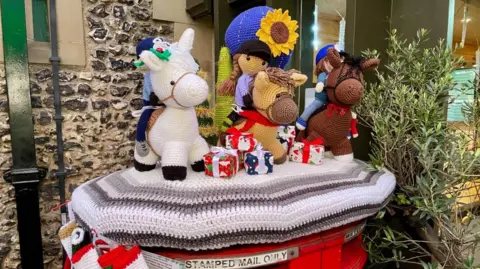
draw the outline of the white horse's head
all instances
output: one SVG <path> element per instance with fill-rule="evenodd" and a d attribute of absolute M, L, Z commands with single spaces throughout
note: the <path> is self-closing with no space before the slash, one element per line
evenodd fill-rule
<path fill-rule="evenodd" d="M 194 37 L 194 33 L 193 29 L 187 29 L 182 35 L 179 41 L 168 46 L 153 46 L 157 52 L 164 54 L 166 53 L 165 57 L 160 57 L 151 51 L 144 51 L 140 54 L 140 58 L 143 62 L 151 71 L 151 79 L 153 90 L 157 96 L 165 105 L 180 108 L 186 108 L 198 105 L 205 101 L 208 95 L 209 90 L 206 81 L 196 74 L 199 67 L 190 53 L 193 46 Z"/>

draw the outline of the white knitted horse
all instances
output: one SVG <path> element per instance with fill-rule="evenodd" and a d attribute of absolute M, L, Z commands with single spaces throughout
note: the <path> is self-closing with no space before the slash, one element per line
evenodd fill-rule
<path fill-rule="evenodd" d="M 194 33 L 193 29 L 187 29 L 182 35 L 179 41 L 170 45 L 167 49 L 154 47 L 154 51 L 145 51 L 141 53 L 140 58 L 151 71 L 152 90 L 166 107 L 152 126 L 147 134 L 147 142 L 136 145 L 134 157 L 134 166 L 139 171 L 149 171 L 154 169 L 160 155 L 164 179 L 171 180 L 182 180 L 186 178 L 188 163 L 196 173 L 204 170 L 203 155 L 209 152 L 208 144 L 199 134 L 197 117 L 194 108 L 206 100 L 209 90 L 206 81 L 196 74 L 199 67 L 190 53 L 194 39 Z"/>

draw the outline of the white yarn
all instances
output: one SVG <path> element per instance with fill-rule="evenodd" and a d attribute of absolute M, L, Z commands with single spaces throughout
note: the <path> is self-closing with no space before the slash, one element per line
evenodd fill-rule
<path fill-rule="evenodd" d="M 158 97 L 167 106 L 152 127 L 147 138 L 155 153 L 162 156 L 162 166 L 186 166 L 202 160 L 203 155 L 208 153 L 208 144 L 200 136 L 198 128 L 198 122 L 194 107 L 205 101 L 208 95 L 209 89 L 206 81 L 196 74 L 198 66 L 190 53 L 194 39 L 194 33 L 193 29 L 186 29 L 179 41 L 169 46 L 171 55 L 168 61 L 159 60 L 156 55 L 149 51 L 142 52 L 140 58 L 151 71 L 151 78 L 153 90 Z M 135 159 L 141 163 L 151 165 L 155 164 L 158 160 L 158 156 L 150 154 L 143 158 L 135 153 Z"/>
<path fill-rule="evenodd" d="M 335 182 L 351 182 L 351 186 L 343 189 L 333 190 L 321 194 L 300 199 L 287 204 L 272 203 L 267 205 L 242 204 L 231 207 L 215 207 L 192 211 L 187 214 L 155 207 L 136 208 L 134 204 L 120 203 L 106 207 L 95 204 L 87 190 L 88 184 L 76 189 L 72 197 L 72 203 L 75 211 L 83 221 L 100 233 L 112 231 L 124 231 L 132 234 L 141 233 L 163 234 L 183 238 L 200 238 L 229 232 L 264 229 L 289 230 L 304 224 L 333 215 L 347 209 L 365 205 L 372 205 L 380 203 L 387 199 L 395 187 L 394 176 L 390 173 L 382 174 L 374 185 L 355 186 L 354 182 L 359 182 L 367 176 L 366 172 L 361 172 L 355 176 L 342 178 Z M 326 158 L 324 164 L 317 166 L 293 163 L 276 166 L 273 174 L 254 176 L 246 175 L 245 171 L 240 171 L 232 181 L 219 180 L 199 173 L 190 175 L 182 182 L 152 181 L 151 178 L 162 177 L 159 171 L 140 173 L 132 169 L 124 171 L 122 175 L 131 186 L 129 191 L 121 192 L 116 187 L 117 181 L 109 182 L 108 176 L 96 183 L 111 197 L 121 200 L 128 198 L 146 201 L 165 201 L 178 204 L 191 205 L 234 198 L 238 199 L 248 197 L 270 200 L 306 187 L 293 184 L 288 188 L 277 191 L 275 186 L 290 184 L 306 177 L 312 177 L 308 184 L 308 188 L 327 186 L 333 181 L 314 180 L 314 175 L 334 175 L 356 167 L 353 163 L 342 163 Z M 140 191 L 142 187 L 154 190 L 159 187 L 207 195 L 180 197 L 165 195 L 154 195 Z M 359 213 L 342 221 L 322 226 L 322 231 L 365 218 L 368 214 Z M 245 189 L 245 193 L 237 193 L 233 197 L 229 191 L 233 188 Z M 206 245 L 205 249 L 230 246 L 228 241 L 221 245 Z M 272 185 L 269 192 L 259 192 L 258 190 Z"/>
<path fill-rule="evenodd" d="M 79 261 L 73 264 L 73 268 L 76 269 L 102 269 L 102 268 L 98 263 L 98 259 L 99 257 L 95 249 L 92 247 L 88 252 L 83 255 Z"/>

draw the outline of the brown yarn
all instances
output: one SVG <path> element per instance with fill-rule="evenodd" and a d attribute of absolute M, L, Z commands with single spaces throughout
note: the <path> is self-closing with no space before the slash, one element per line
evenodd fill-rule
<path fill-rule="evenodd" d="M 324 64 L 324 62 L 325 58 L 321 60 L 318 63 L 315 68 L 315 72 L 314 73 L 317 78 L 322 72 L 324 72 L 323 68 Z"/>
<path fill-rule="evenodd" d="M 273 23 L 271 27 L 270 33 L 273 40 L 278 44 L 283 44 L 288 42 L 289 38 L 289 30 L 285 23 L 280 21 L 276 21 L 278 22 Z"/>
<path fill-rule="evenodd" d="M 242 54 L 235 54 L 233 57 L 233 70 L 231 74 L 229 79 L 225 80 L 220 86 L 217 92 L 218 92 L 219 95 L 228 96 L 233 96 L 235 95 L 235 91 L 237 79 L 242 73 L 242 71 L 238 62 L 238 60 Z"/>
<path fill-rule="evenodd" d="M 370 68 L 378 65 L 379 59 L 373 59 L 367 60 L 359 67 L 350 65 L 345 62 L 341 63 L 339 53 L 335 50 L 329 49 L 327 57 L 334 69 L 329 74 L 327 81 L 328 87 L 336 87 L 336 89 L 328 88 L 327 93 L 331 103 L 344 109 L 342 113 L 337 112 L 328 107 L 322 112 L 312 115 L 308 121 L 306 130 L 299 133 L 296 139 L 298 141 L 304 139 L 311 141 L 322 138 L 326 147 L 330 147 L 333 155 L 338 156 L 347 155 L 352 153 L 352 147 L 347 137 L 350 127 L 352 116 L 350 109 L 352 105 L 360 100 L 363 92 L 363 66 Z"/>
<path fill-rule="evenodd" d="M 268 67 L 265 71 L 267 74 L 270 82 L 279 86 L 283 88 L 287 88 L 290 89 L 292 96 L 293 94 L 293 89 L 295 88 L 295 84 L 291 77 L 292 73 L 300 73 L 294 69 L 286 71 L 280 68 L 272 67 Z M 249 91 L 250 95 L 253 92 L 254 84 L 257 75 L 255 74 L 249 84 Z"/>

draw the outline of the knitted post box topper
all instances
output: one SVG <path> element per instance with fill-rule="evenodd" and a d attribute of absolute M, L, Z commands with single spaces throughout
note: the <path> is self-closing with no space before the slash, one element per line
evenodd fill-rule
<path fill-rule="evenodd" d="M 251 99 L 249 93 L 249 84 L 255 74 L 266 69 L 271 59 L 271 51 L 268 45 L 259 40 L 254 39 L 243 42 L 233 57 L 233 70 L 229 79 L 225 80 L 218 89 L 218 93 L 221 95 L 231 95 L 235 94 L 235 103 L 242 108 L 251 104 Z"/>
<path fill-rule="evenodd" d="M 236 131 L 252 133 L 255 139 L 262 144 L 265 150 L 269 151 L 274 155 L 274 164 L 283 164 L 287 159 L 287 154 L 284 148 L 276 138 L 279 125 L 290 123 L 294 121 L 298 115 L 298 108 L 293 99 L 293 89 L 303 84 L 308 80 L 306 76 L 294 70 L 286 71 L 279 68 L 267 68 L 266 71 L 258 72 L 250 86 L 250 91 L 253 101 L 253 105 L 254 110 L 249 110 L 239 111 L 239 115 L 243 117 L 234 123 L 234 129 L 227 130 L 227 133 L 235 134 Z"/>
<path fill-rule="evenodd" d="M 330 48 L 327 56 L 329 61 L 333 68 L 328 77 L 325 88 L 327 92 L 330 102 L 325 110 L 322 110 L 309 118 L 306 130 L 299 132 L 296 140 L 301 142 L 304 138 L 308 141 L 313 141 L 319 138 L 323 139 L 325 146 L 329 147 L 335 158 L 340 161 L 349 161 L 353 160 L 353 151 L 349 140 L 347 136 L 351 127 L 352 119 L 351 107 L 359 101 L 363 95 L 364 84 L 363 75 L 363 71 L 378 66 L 380 60 L 376 59 L 364 59 L 360 57 L 354 57 L 342 52 L 344 59 L 342 63 L 340 53 L 333 48 Z"/>
<path fill-rule="evenodd" d="M 168 50 L 159 55 L 152 51 L 143 51 L 139 57 L 151 71 L 152 89 L 166 107 L 162 109 L 162 113 L 153 117 L 155 121 L 147 133 L 147 139 L 146 143 L 136 145 L 134 156 L 134 166 L 139 171 L 149 171 L 154 169 L 158 160 L 162 155 L 162 170 L 164 178 L 168 180 L 182 180 L 186 178 L 188 163 L 192 166 L 193 170 L 199 172 L 204 170 L 203 156 L 209 151 L 208 143 L 199 135 L 198 122 L 194 107 L 205 101 L 209 91 L 206 81 L 196 74 L 198 70 L 198 65 L 190 53 L 194 39 L 194 33 L 193 29 L 186 29 L 179 41 L 171 45 Z"/>

